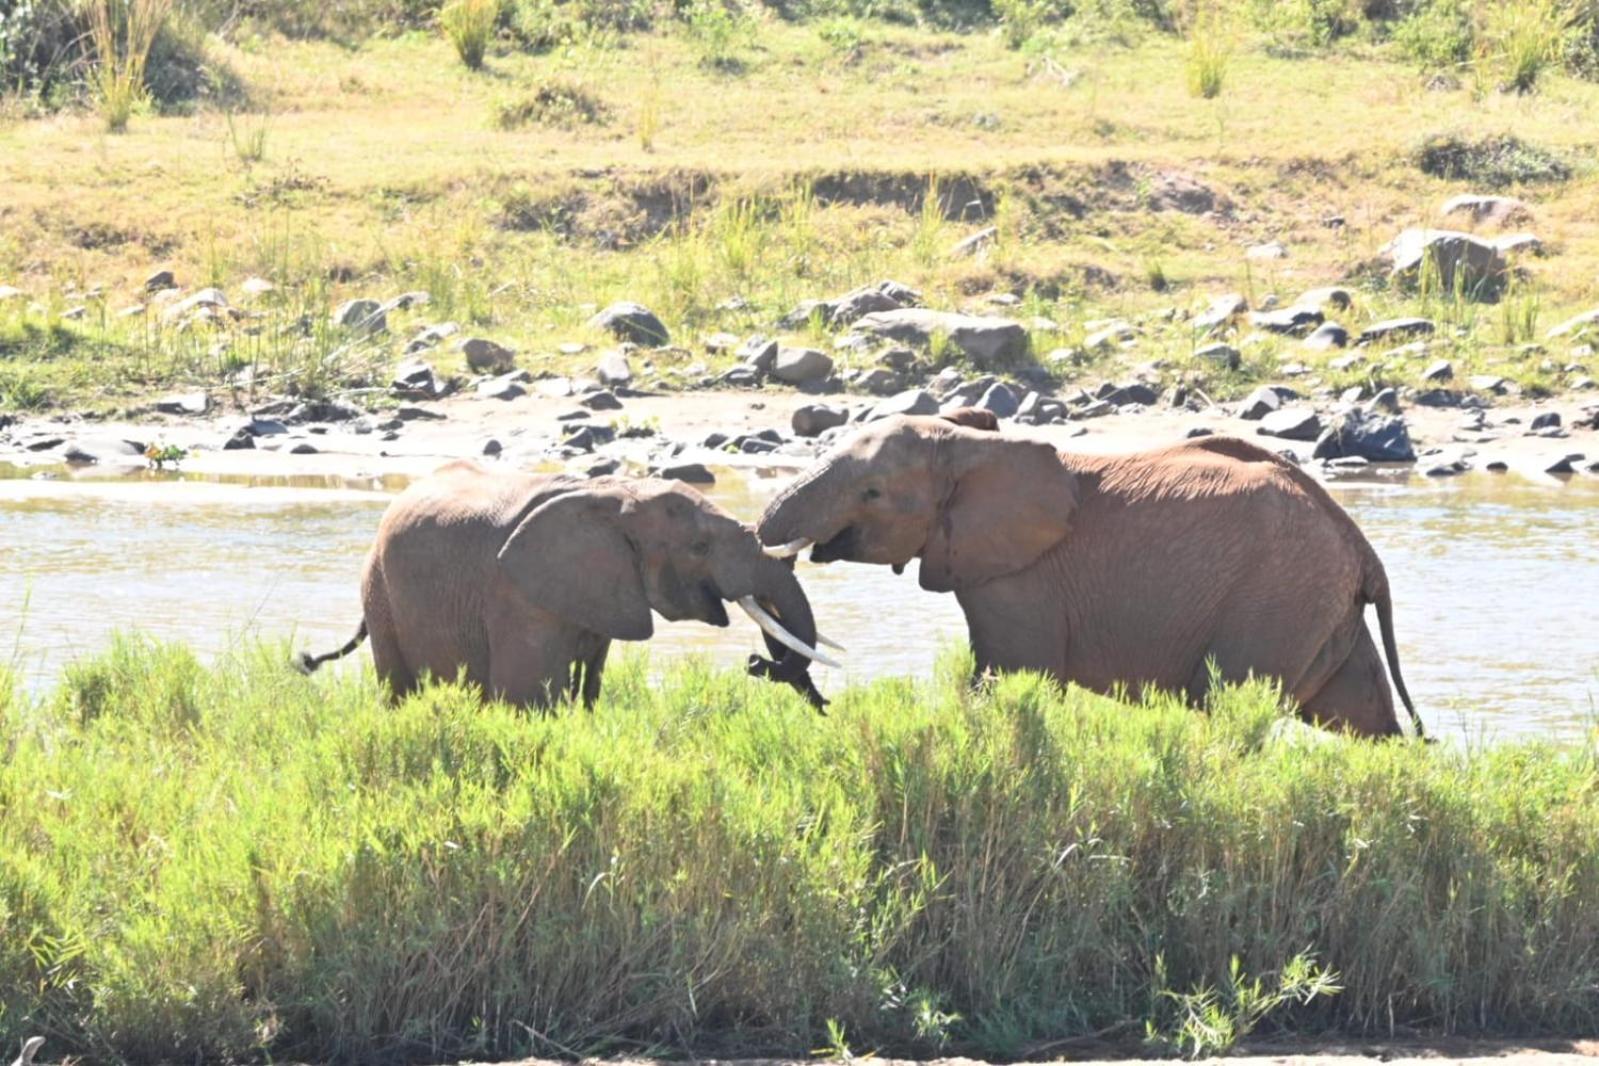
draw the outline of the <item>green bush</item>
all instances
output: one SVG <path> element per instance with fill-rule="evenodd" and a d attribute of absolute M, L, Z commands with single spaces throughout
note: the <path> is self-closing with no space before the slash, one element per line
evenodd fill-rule
<path fill-rule="evenodd" d="M 1414 152 L 1415 163 L 1426 174 L 1447 180 L 1470 182 L 1487 188 L 1502 188 L 1520 184 L 1555 183 L 1568 180 L 1573 174 L 1571 165 L 1558 153 L 1521 140 L 1513 135 L 1505 134 L 1470 140 L 1454 135 L 1440 135 L 1427 138 Z"/>
<path fill-rule="evenodd" d="M 823 719 L 786 689 L 687 660 L 656 676 L 635 656 L 613 666 L 598 708 L 528 716 L 446 685 L 386 707 L 367 673 L 308 680 L 289 669 L 287 648 L 241 649 L 206 668 L 186 649 L 125 638 L 34 702 L 0 681 L 0 1043 L 45 1031 L 55 1052 L 106 1060 L 390 1061 L 617 1049 L 796 1056 L 844 1041 L 889 1052 L 1023 1056 L 1035 1043 L 1143 1023 L 1182 1046 L 1255 1025 L 1353 1033 L 1405 1028 L 1562 1035 L 1599 1025 L 1592 946 L 1599 941 L 1599 771 L 1592 750 L 1517 743 L 1473 750 L 1348 740 L 1278 722 L 1275 693 L 1259 684 L 1218 694 L 1205 714 L 1166 699 L 1121 703 L 1016 675 L 974 693 L 969 658 L 944 661 L 934 682 L 885 681 L 840 692 Z M 1311 955 L 1343 988 L 1310 1004 L 1280 998 L 1304 984 Z"/>
<path fill-rule="evenodd" d="M 742 72 L 746 64 L 743 54 L 753 45 L 756 34 L 755 22 L 738 0 L 695 0 L 681 12 L 687 35 L 699 54 L 701 66 L 729 74 Z"/>
<path fill-rule="evenodd" d="M 1393 40 L 1402 54 L 1425 69 L 1440 69 L 1461 66 L 1470 60 L 1475 49 L 1475 34 L 1471 0 L 1432 0 L 1397 23 L 1392 32 Z"/>
<path fill-rule="evenodd" d="M 473 71 L 482 67 L 486 52 L 500 18 L 500 0 L 449 0 L 439 11 L 439 23 L 463 64 Z"/>
<path fill-rule="evenodd" d="M 611 108 L 581 85 L 562 78 L 547 78 L 532 90 L 518 97 L 499 102 L 494 108 L 494 123 L 501 129 L 512 130 L 534 125 L 568 128 L 580 125 L 601 125 L 610 121 Z"/>

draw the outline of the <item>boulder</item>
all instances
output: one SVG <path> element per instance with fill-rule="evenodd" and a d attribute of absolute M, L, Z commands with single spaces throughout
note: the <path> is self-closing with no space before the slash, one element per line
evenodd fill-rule
<path fill-rule="evenodd" d="M 1246 420 L 1259 420 L 1281 408 L 1285 400 L 1298 399 L 1298 393 L 1283 386 L 1260 386 L 1245 398 L 1239 410 L 1239 417 Z"/>
<path fill-rule="evenodd" d="M 592 411 L 603 411 L 620 410 L 623 406 L 622 402 L 611 392 L 607 390 L 599 390 L 585 396 L 579 400 L 581 406 Z"/>
<path fill-rule="evenodd" d="M 23 290 L 10 285 L 0 284 L 0 303 L 4 303 L 25 296 Z"/>
<path fill-rule="evenodd" d="M 230 309 L 225 296 L 218 288 L 205 288 L 170 303 L 163 308 L 161 315 L 162 322 L 169 325 L 183 322 L 200 317 L 219 317 L 228 313 Z"/>
<path fill-rule="evenodd" d="M 1272 333 L 1303 336 L 1322 324 L 1325 318 L 1323 311 L 1317 307 L 1292 306 L 1286 308 L 1251 313 L 1247 319 L 1252 327 Z"/>
<path fill-rule="evenodd" d="M 849 417 L 847 410 L 824 404 L 807 404 L 795 410 L 791 419 L 791 427 L 796 436 L 809 438 L 818 436 L 827 430 L 847 424 Z"/>
<path fill-rule="evenodd" d="M 1353 298 L 1349 289 L 1339 286 L 1328 286 L 1308 290 L 1294 303 L 1298 306 L 1319 308 L 1325 310 L 1329 308 L 1340 311 L 1348 310 L 1353 304 Z"/>
<path fill-rule="evenodd" d="M 1242 294 L 1230 293 L 1215 299 L 1207 309 L 1195 318 L 1193 324 L 1195 329 L 1203 333 L 1207 333 L 1233 321 L 1238 316 L 1248 311 L 1248 301 Z"/>
<path fill-rule="evenodd" d="M 954 258 L 971 257 L 988 248 L 997 236 L 997 226 L 988 226 L 963 239 L 951 248 L 950 256 Z"/>
<path fill-rule="evenodd" d="M 897 415 L 933 415 L 939 412 L 939 403 L 930 393 L 922 389 L 910 389 L 883 400 L 871 408 L 865 416 L 865 421 L 874 421 Z"/>
<path fill-rule="evenodd" d="M 620 339 L 644 346 L 655 347 L 665 346 L 670 339 L 668 330 L 656 315 L 638 303 L 624 301 L 611 304 L 592 317 L 588 323 L 591 328 L 603 330 Z"/>
<path fill-rule="evenodd" d="M 1435 325 L 1431 320 L 1418 317 L 1401 317 L 1377 322 L 1363 329 L 1356 342 L 1361 345 L 1399 340 L 1432 335 L 1435 331 Z"/>
<path fill-rule="evenodd" d="M 1542 256 L 1545 250 L 1543 242 L 1536 234 L 1521 232 L 1495 238 L 1493 244 L 1504 256 L 1525 255 Z"/>
<path fill-rule="evenodd" d="M 444 391 L 431 364 L 424 361 L 414 361 L 403 364 L 396 370 L 391 385 L 391 391 L 404 397 L 420 399 L 433 399 L 444 395 Z"/>
<path fill-rule="evenodd" d="M 1355 408 L 1339 416 L 1317 440 L 1313 455 L 1317 459 L 1332 460 L 1357 457 L 1373 462 L 1414 462 L 1416 457 L 1406 424 L 1401 417 L 1380 415 Z"/>
<path fill-rule="evenodd" d="M 771 371 L 772 376 L 783 382 L 796 385 L 810 384 L 824 380 L 832 373 L 833 361 L 828 355 L 816 349 L 781 347 L 778 352 Z"/>
<path fill-rule="evenodd" d="M 1011 389 L 1003 383 L 995 382 L 982 396 L 977 403 L 978 407 L 993 413 L 996 418 L 1003 419 L 1014 417 L 1019 410 L 1019 400 Z"/>
<path fill-rule="evenodd" d="M 1267 243 L 1250 247 L 1245 251 L 1245 257 L 1250 260 L 1263 261 L 1287 259 L 1289 255 L 1288 249 L 1279 241 L 1272 241 Z"/>
<path fill-rule="evenodd" d="M 1462 194 L 1451 198 L 1442 205 L 1440 213 L 1443 217 L 1463 220 L 1471 224 L 1493 223 L 1502 226 L 1531 222 L 1531 212 L 1523 201 L 1512 197 L 1493 195 Z"/>
<path fill-rule="evenodd" d="M 901 375 L 887 368 L 878 367 L 861 374 L 855 381 L 855 385 L 872 395 L 881 396 L 891 395 L 904 387 Z"/>
<path fill-rule="evenodd" d="M 436 347 L 439 343 L 461 330 L 456 322 L 444 322 L 428 326 L 415 335 L 406 347 L 406 354 L 411 355 Z"/>
<path fill-rule="evenodd" d="M 780 349 L 777 341 L 760 334 L 756 334 L 747 339 L 737 350 L 737 355 L 741 362 L 759 374 L 771 374 Z"/>
<path fill-rule="evenodd" d="M 242 282 L 240 288 L 248 296 L 262 296 L 275 291 L 276 286 L 268 280 L 257 276 L 251 276 Z"/>
<path fill-rule="evenodd" d="M 1134 382 L 1124 385 L 1118 385 L 1102 391 L 1097 399 L 1116 407 L 1139 405 L 1147 407 L 1157 405 L 1159 398 L 1154 388 L 1142 383 Z"/>
<path fill-rule="evenodd" d="M 478 373 L 501 374 L 509 371 L 514 367 L 515 353 L 510 349 L 486 338 L 474 337 L 465 339 L 460 343 L 459 348 L 470 369 Z"/>
<path fill-rule="evenodd" d="M 1335 322 L 1324 322 L 1306 337 L 1303 343 L 1305 347 L 1314 350 L 1325 350 L 1340 349 L 1348 345 L 1349 333 L 1346 328 Z"/>
<path fill-rule="evenodd" d="M 515 372 L 490 378 L 479 383 L 476 388 L 476 394 L 482 398 L 509 401 L 526 395 L 526 391 Z"/>
<path fill-rule="evenodd" d="M 1315 411 L 1309 408 L 1290 408 L 1271 412 L 1262 418 L 1256 434 L 1297 441 L 1314 441 L 1321 435 L 1323 427 Z"/>
<path fill-rule="evenodd" d="M 1413 286 L 1421 280 L 1423 264 L 1431 261 L 1435 266 L 1436 284 L 1445 292 L 1460 291 L 1470 299 L 1491 298 L 1497 295 L 1505 280 L 1507 267 L 1503 254 L 1492 242 L 1458 231 L 1412 228 L 1404 231 L 1381 251 L 1390 261 L 1392 275 Z"/>
<path fill-rule="evenodd" d="M 1438 360 L 1429 366 L 1422 374 L 1423 380 L 1430 383 L 1441 383 L 1451 381 L 1454 376 L 1454 370 L 1452 364 L 1446 360 Z"/>
<path fill-rule="evenodd" d="M 652 472 L 652 476 L 693 484 L 714 485 L 715 478 L 711 471 L 701 463 L 688 463 L 664 467 Z"/>
<path fill-rule="evenodd" d="M 1213 363 L 1227 370 L 1236 370 L 1241 366 L 1242 358 L 1238 349 L 1225 343 L 1217 342 L 1200 347 L 1195 353 L 1195 357 Z"/>
<path fill-rule="evenodd" d="M 1575 316 L 1552 328 L 1547 335 L 1549 339 L 1557 339 L 1562 337 L 1575 335 L 1593 326 L 1599 332 L 1599 307 Z"/>
<path fill-rule="evenodd" d="M 210 407 L 209 395 L 202 391 L 167 396 L 155 402 L 154 409 L 158 413 L 181 416 L 200 416 L 206 414 Z"/>
<path fill-rule="evenodd" d="M 626 356 L 617 350 L 603 353 L 596 365 L 596 374 L 602 384 L 609 386 L 624 386 L 631 382 L 633 375 L 632 368 Z"/>
<path fill-rule="evenodd" d="M 162 269 L 156 271 L 147 277 L 144 283 L 144 289 L 148 294 L 176 288 L 175 274 L 169 269 Z"/>
<path fill-rule="evenodd" d="M 387 328 L 386 315 L 379 302 L 369 299 L 353 299 L 342 304 L 332 313 L 331 324 L 338 328 L 352 330 L 361 330 L 373 334 L 386 332 Z"/>
<path fill-rule="evenodd" d="M 1029 343 L 1028 333 L 1021 323 L 1005 318 L 978 316 L 916 308 L 901 309 L 867 314 L 855 323 L 855 330 L 868 335 L 920 346 L 930 346 L 936 336 L 942 336 L 978 365 L 1017 360 L 1026 355 Z"/>

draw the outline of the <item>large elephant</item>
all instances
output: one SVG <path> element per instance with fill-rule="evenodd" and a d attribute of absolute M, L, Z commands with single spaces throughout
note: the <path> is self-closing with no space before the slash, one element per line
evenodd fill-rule
<path fill-rule="evenodd" d="M 1354 522 L 1314 480 L 1287 461 L 1243 440 L 1211 436 L 1157 451 L 1108 456 L 1060 453 L 1048 443 L 1008 436 L 935 417 L 898 417 L 869 426 L 831 452 L 769 505 L 757 529 L 769 553 L 788 558 L 811 546 L 813 562 L 840 560 L 891 565 L 897 570 L 919 557 L 922 588 L 955 594 L 964 612 L 979 671 L 1034 669 L 1099 691 L 1152 685 L 1201 702 L 1211 683 L 1210 660 L 1226 681 L 1254 674 L 1279 678 L 1305 718 L 1367 736 L 1401 733 L 1383 664 L 1362 617 L 1365 604 L 1375 604 L 1394 683 L 1420 733 L 1421 727 L 1399 672 L 1388 583 L 1382 564 Z"/>
<path fill-rule="evenodd" d="M 717 627 L 729 624 L 723 601 L 737 601 L 762 627 L 775 662 L 752 656 L 751 671 L 792 684 L 819 709 L 825 704 L 808 677 L 810 659 L 836 665 L 819 650 L 811 608 L 788 562 L 765 555 L 752 531 L 685 484 L 655 479 L 595 478 L 489 471 L 468 460 L 447 465 L 404 491 L 386 510 L 365 565 L 362 586 L 363 622 L 355 637 L 341 649 L 323 656 L 301 655 L 304 671 L 352 652 L 369 635 L 377 672 L 396 697 L 412 691 L 424 675 L 451 679 L 461 672 L 495 698 L 535 707 L 578 696 L 591 706 L 598 696 L 610 641 L 643 640 L 653 635 L 652 609 L 668 620 L 695 619 Z"/>

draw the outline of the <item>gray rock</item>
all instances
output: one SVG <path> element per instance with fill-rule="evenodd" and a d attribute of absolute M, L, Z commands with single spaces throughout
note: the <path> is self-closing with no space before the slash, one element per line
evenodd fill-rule
<path fill-rule="evenodd" d="M 1349 333 L 1346 328 L 1335 322 L 1324 322 L 1303 341 L 1305 347 L 1312 350 L 1325 350 L 1340 349 L 1348 345 Z"/>
<path fill-rule="evenodd" d="M 406 346 L 406 354 L 413 355 L 437 346 L 444 340 L 460 331 L 459 325 L 454 322 L 444 322 L 431 325 L 419 332 Z"/>
<path fill-rule="evenodd" d="M 1589 328 L 1599 326 L 1599 308 L 1595 308 L 1586 312 L 1581 313 L 1554 327 L 1546 334 L 1550 340 L 1568 336 L 1576 335 Z"/>
<path fill-rule="evenodd" d="M 589 320 L 589 327 L 606 331 L 619 339 L 650 347 L 666 346 L 670 338 L 668 330 L 656 315 L 640 304 L 625 301 L 611 304 Z"/>
<path fill-rule="evenodd" d="M 722 374 L 721 379 L 722 383 L 734 387 L 758 387 L 761 383 L 761 373 L 755 368 L 748 365 L 740 364 L 731 368 Z"/>
<path fill-rule="evenodd" d="M 1447 360 L 1439 360 L 1430 365 L 1422 374 L 1422 380 L 1432 383 L 1439 383 L 1451 381 L 1454 376 L 1454 370 L 1452 364 Z"/>
<path fill-rule="evenodd" d="M 1340 311 L 1348 310 L 1354 304 L 1350 290 L 1340 286 L 1327 286 L 1313 289 L 1304 293 L 1294 303 L 1298 306 L 1319 308 L 1324 311 L 1329 308 Z"/>
<path fill-rule="evenodd" d="M 790 384 L 801 385 L 825 380 L 833 371 L 833 359 L 817 349 L 784 347 L 779 349 L 771 373 L 773 377 Z"/>
<path fill-rule="evenodd" d="M 394 415 L 403 422 L 420 421 L 441 421 L 446 419 L 446 415 L 430 408 L 412 405 L 398 407 Z"/>
<path fill-rule="evenodd" d="M 14 286 L 6 284 L 0 284 L 0 303 L 4 303 L 15 299 L 19 299 L 25 295 L 24 291 Z"/>
<path fill-rule="evenodd" d="M 161 269 L 148 276 L 144 283 L 144 290 L 148 293 L 154 293 L 176 287 L 175 274 L 169 269 Z"/>
<path fill-rule="evenodd" d="M 396 370 L 390 390 L 404 397 L 422 399 L 434 399 L 444 395 L 444 391 L 431 364 L 424 361 L 413 361 L 402 365 Z"/>
<path fill-rule="evenodd" d="M 1197 358 L 1212 362 L 1228 370 L 1236 370 L 1241 366 L 1242 356 L 1238 349 L 1225 343 L 1215 342 L 1204 346 L 1198 349 L 1195 354 Z"/>
<path fill-rule="evenodd" d="M 1561 415 L 1554 411 L 1540 413 L 1534 417 L 1528 427 L 1529 431 L 1533 432 L 1561 427 L 1562 423 Z"/>
<path fill-rule="evenodd" d="M 290 450 L 290 454 L 299 455 L 303 455 L 320 454 L 320 450 L 314 445 L 308 442 L 302 442 L 297 444 Z"/>
<path fill-rule="evenodd" d="M 1462 394 L 1454 390 L 1442 389 L 1433 389 L 1417 393 L 1413 398 L 1413 402 L 1419 406 L 1438 408 L 1452 408 L 1462 406 Z"/>
<path fill-rule="evenodd" d="M 253 437 L 264 437 L 285 435 L 289 433 L 289 426 L 282 421 L 268 418 L 253 418 L 241 428 L 240 432 L 247 433 Z"/>
<path fill-rule="evenodd" d="M 1014 417 L 1019 408 L 1019 402 L 1013 391 L 1003 383 L 994 383 L 978 401 L 977 406 L 993 413 L 996 418 L 1004 419 Z"/>
<path fill-rule="evenodd" d="M 482 398 L 504 401 L 511 401 L 526 395 L 526 390 L 518 379 L 515 372 L 491 378 L 479 383 L 476 388 L 477 395 Z"/>
<path fill-rule="evenodd" d="M 1190 428 L 1185 434 L 1185 439 L 1197 439 L 1205 437 L 1213 436 L 1215 432 L 1211 427 L 1196 426 Z"/>
<path fill-rule="evenodd" d="M 1291 408 L 1272 412 L 1264 416 L 1256 432 L 1261 435 L 1297 441 L 1315 441 L 1322 433 L 1322 424 L 1314 410 L 1307 408 Z"/>
<path fill-rule="evenodd" d="M 515 353 L 510 349 L 486 338 L 474 337 L 463 340 L 459 346 L 469 368 L 476 372 L 498 374 L 508 372 L 514 367 Z"/>
<path fill-rule="evenodd" d="M 1463 232 L 1415 228 L 1405 230 L 1382 250 L 1389 260 L 1393 276 L 1407 283 L 1415 284 L 1420 280 L 1423 264 L 1430 261 L 1435 265 L 1437 284 L 1446 292 L 1460 291 L 1470 299 L 1495 296 L 1505 281 L 1507 265 L 1503 255 L 1493 243 Z"/>
<path fill-rule="evenodd" d="M 688 463 L 664 467 L 656 471 L 652 471 L 652 476 L 694 484 L 714 484 L 715 478 L 711 471 L 701 463 Z"/>
<path fill-rule="evenodd" d="M 1242 294 L 1230 293 L 1215 299 L 1209 307 L 1195 318 L 1193 324 L 1195 329 L 1203 333 L 1207 333 L 1221 326 L 1229 323 L 1248 310 L 1248 302 Z"/>
<path fill-rule="evenodd" d="M 1522 232 L 1494 238 L 1493 245 L 1506 257 L 1521 255 L 1542 256 L 1546 249 L 1541 239 L 1536 234 Z"/>
<path fill-rule="evenodd" d="M 1531 221 L 1531 213 L 1523 201 L 1507 196 L 1463 194 L 1451 198 L 1443 204 L 1440 213 L 1445 218 L 1462 218 L 1473 224 L 1491 222 L 1502 226 Z"/>
<path fill-rule="evenodd" d="M 504 449 L 502 442 L 494 438 L 490 438 L 485 442 L 480 450 L 481 454 L 489 458 L 497 457 L 503 453 Z"/>
<path fill-rule="evenodd" d="M 1259 420 L 1282 407 L 1284 400 L 1298 399 L 1298 393 L 1294 390 L 1281 386 L 1260 386 L 1244 399 L 1239 412 L 1239 417 L 1246 420 Z"/>
<path fill-rule="evenodd" d="M 1304 335 L 1322 323 L 1325 317 L 1323 311 L 1317 307 L 1294 306 L 1276 310 L 1255 312 L 1250 314 L 1248 320 L 1251 326 L 1272 333 L 1291 335 Z"/>
<path fill-rule="evenodd" d="M 342 304 L 332 313 L 331 322 L 337 328 L 363 331 L 376 334 L 387 331 L 386 316 L 378 302 L 370 299 L 353 299 Z"/>
<path fill-rule="evenodd" d="M 904 388 L 903 379 L 901 375 L 887 368 L 879 367 L 865 372 L 856 379 L 855 384 L 872 395 L 881 396 L 891 395 Z"/>
<path fill-rule="evenodd" d="M 911 389 L 884 400 L 873 406 L 865 416 L 865 421 L 874 421 L 897 415 L 933 415 L 939 412 L 939 402 L 928 392 L 921 389 Z"/>
<path fill-rule="evenodd" d="M 1344 390 L 1339 395 L 1339 399 L 1340 403 L 1346 406 L 1352 406 L 1359 403 L 1363 399 L 1365 394 L 1365 387 L 1357 384 Z"/>
<path fill-rule="evenodd" d="M 760 374 L 770 374 L 776 361 L 780 348 L 778 342 L 763 335 L 757 334 L 747 339 L 738 350 L 737 355 L 742 362 Z"/>
<path fill-rule="evenodd" d="M 229 312 L 229 305 L 224 294 L 216 287 L 202 289 L 166 305 L 162 310 L 161 318 L 164 323 L 171 324 L 196 320 L 202 317 L 217 318 Z"/>
<path fill-rule="evenodd" d="M 1115 407 L 1138 405 L 1145 406 L 1153 406 L 1158 403 L 1159 397 L 1155 390 L 1146 384 L 1134 382 L 1128 384 L 1115 386 L 1101 394 L 1098 399 Z"/>
<path fill-rule="evenodd" d="M 624 386 L 631 382 L 633 374 L 628 358 L 620 351 L 612 351 L 602 354 L 596 366 L 596 373 L 601 383 L 610 386 Z"/>
<path fill-rule="evenodd" d="M 1118 344 L 1135 339 L 1138 331 L 1134 326 L 1122 320 L 1112 320 L 1101 325 L 1084 337 L 1083 348 L 1090 352 L 1106 351 Z"/>
<path fill-rule="evenodd" d="M 980 366 L 1018 360 L 1026 355 L 1029 343 L 1028 333 L 1021 323 L 1009 319 L 942 312 L 918 308 L 904 308 L 897 310 L 868 314 L 855 323 L 855 329 L 864 334 L 922 346 L 929 346 L 935 337 L 941 335 Z"/>
<path fill-rule="evenodd" d="M 1259 261 L 1284 259 L 1289 257 L 1288 249 L 1279 241 L 1272 241 L 1267 243 L 1250 247 L 1246 250 L 1245 255 L 1247 259 Z"/>
<path fill-rule="evenodd" d="M 223 450 L 252 450 L 256 449 L 255 436 L 246 428 L 240 428 L 223 443 Z"/>
<path fill-rule="evenodd" d="M 791 427 L 796 436 L 808 438 L 816 437 L 830 429 L 847 424 L 849 417 L 847 410 L 824 404 L 808 404 L 795 409 L 791 419 Z"/>
<path fill-rule="evenodd" d="M 950 251 L 950 256 L 954 258 L 971 257 L 986 249 L 993 243 L 998 231 L 996 226 L 990 226 L 982 229 L 958 242 Z"/>
<path fill-rule="evenodd" d="M 1363 329 L 1359 336 L 1357 343 L 1361 345 L 1427 336 L 1435 332 L 1435 325 L 1431 320 L 1417 317 L 1403 317 L 1377 322 Z"/>
<path fill-rule="evenodd" d="M 1506 391 L 1507 382 L 1503 377 L 1491 374 L 1480 374 L 1471 376 L 1468 380 L 1470 387 L 1478 391 L 1491 393 L 1497 395 L 1503 395 Z"/>
<path fill-rule="evenodd" d="M 1328 364 L 1329 369 L 1338 372 L 1346 371 L 1360 364 L 1366 358 L 1360 353 L 1356 352 L 1332 359 Z"/>
<path fill-rule="evenodd" d="M 1396 416 L 1383 416 L 1355 408 L 1339 416 L 1317 440 L 1313 458 L 1330 460 L 1357 457 L 1373 462 L 1413 462 L 1417 458 L 1404 420 Z"/>
<path fill-rule="evenodd" d="M 620 410 L 623 406 L 622 402 L 611 392 L 607 390 L 600 390 L 589 394 L 579 400 L 580 405 L 592 411 L 599 411 Z"/>
<path fill-rule="evenodd" d="M 206 414 L 210 407 L 209 395 L 198 391 L 189 393 L 172 395 L 158 400 L 154 405 L 154 410 L 163 414 L 182 416 L 200 416 Z"/>

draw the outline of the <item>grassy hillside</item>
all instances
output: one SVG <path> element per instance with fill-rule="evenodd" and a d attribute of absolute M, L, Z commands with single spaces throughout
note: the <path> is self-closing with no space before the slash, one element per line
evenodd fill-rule
<path fill-rule="evenodd" d="M 202 45 L 220 90 L 181 113 L 135 117 L 127 134 L 107 134 L 95 113 L 72 109 L 0 123 L 0 280 L 25 294 L 0 303 L 0 404 L 31 408 L 138 396 L 177 380 L 219 386 L 244 364 L 295 374 L 312 389 L 365 381 L 393 359 L 402 343 L 364 347 L 358 358 L 322 325 L 340 300 L 426 290 L 432 305 L 391 321 L 396 333 L 445 319 L 511 344 L 533 370 L 585 367 L 594 356 L 560 357 L 560 342 L 601 340 L 582 326 L 594 307 L 620 297 L 643 301 L 664 317 L 681 349 L 655 360 L 666 385 L 689 383 L 730 360 L 700 349 L 705 334 L 768 328 L 796 303 L 891 277 L 923 290 L 932 306 L 993 308 L 989 296 L 1021 297 L 1018 316 L 1052 321 L 1035 331 L 1035 355 L 1080 345 L 1095 320 L 1126 315 L 1148 333 L 1131 360 L 1094 354 L 1046 368 L 1064 380 L 1095 380 L 1119 366 L 1163 360 L 1168 377 L 1192 370 L 1193 333 L 1170 322 L 1226 290 L 1290 300 L 1307 287 L 1349 280 L 1360 302 L 1346 326 L 1415 311 L 1444 319 L 1460 362 L 1544 389 L 1563 387 L 1566 353 L 1520 350 L 1566 316 L 1599 303 L 1599 224 L 1592 212 L 1599 86 L 1547 65 L 1531 93 L 1498 92 L 1499 51 L 1439 79 L 1396 43 L 1365 33 L 1322 49 L 1248 19 L 1172 35 L 1148 20 L 1042 21 L 1015 49 L 1003 29 L 956 32 L 841 16 L 787 22 L 764 13 L 719 28 L 688 17 L 625 35 L 593 35 L 541 52 L 519 47 L 508 29 L 491 44 L 483 70 L 470 72 L 434 28 L 346 43 L 288 39 L 249 23 Z M 1441 201 L 1462 190 L 1523 196 L 1547 255 L 1521 257 L 1511 295 L 1497 306 L 1443 306 L 1390 290 L 1370 260 L 1405 225 L 1438 224 Z M 168 330 L 140 291 L 145 276 L 164 266 L 186 290 L 215 284 L 260 320 L 219 333 Z M 1237 378 L 1209 382 L 1224 394 L 1275 372 L 1282 346 L 1266 345 Z M 1220 64 L 1221 94 L 1208 99 L 1189 91 L 1195 64 Z M 996 240 L 974 258 L 950 253 L 957 241 L 992 224 Z M 1246 259 L 1246 248 L 1276 240 L 1287 259 Z M 1375 371 L 1406 383 L 1421 371 L 1402 362 Z M 240 290 L 255 275 L 277 287 L 264 297 Z"/>
<path fill-rule="evenodd" d="M 1018 676 L 973 696 L 955 659 L 931 683 L 885 682 L 844 693 L 822 719 L 785 690 L 684 662 L 653 684 L 640 658 L 611 671 L 600 708 L 531 718 L 442 687 L 387 709 L 367 676 L 311 681 L 290 671 L 285 648 L 245 649 L 205 668 L 186 648 L 123 640 L 33 703 L 0 678 L 0 1042 L 44 1033 L 55 1051 L 112 1059 L 363 1061 L 630 1050 L 803 1056 L 820 1047 L 1022 1056 L 1092 1032 L 1213 1050 L 1276 1004 L 1262 1025 L 1298 1032 L 1586 1033 L 1599 1019 L 1594 983 L 1599 928 L 1599 805 L 1591 751 L 1507 744 L 1476 751 L 1348 741 L 1295 728 L 1278 735 L 1274 695 L 1260 686 L 1227 693 L 1204 715 L 1170 702 L 1119 703 Z"/>

